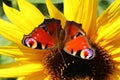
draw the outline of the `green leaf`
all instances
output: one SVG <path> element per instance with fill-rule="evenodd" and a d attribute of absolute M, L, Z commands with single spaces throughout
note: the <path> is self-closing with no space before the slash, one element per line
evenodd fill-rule
<path fill-rule="evenodd" d="M 16 80 L 16 78 L 0 78 L 0 80 Z"/>
<path fill-rule="evenodd" d="M 107 8 L 114 0 L 99 0 L 98 9 L 98 16 L 102 14 L 100 13 L 103 13 L 103 10 L 104 12 Z"/>
<path fill-rule="evenodd" d="M 12 43 L 10 41 L 4 38 L 0 35 L 0 46 L 10 45 Z"/>
<path fill-rule="evenodd" d="M 3 12 L 1 5 L 0 8 L 0 18 L 2 16 Z"/>
<path fill-rule="evenodd" d="M 16 61 L 12 58 L 7 56 L 1 55 L 0 56 L 0 64 L 4 64 L 14 62 Z"/>
<path fill-rule="evenodd" d="M 28 0 L 29 2 L 34 3 L 45 3 L 45 0 Z M 62 0 L 50 0 L 55 4 L 62 3 L 64 1 Z"/>

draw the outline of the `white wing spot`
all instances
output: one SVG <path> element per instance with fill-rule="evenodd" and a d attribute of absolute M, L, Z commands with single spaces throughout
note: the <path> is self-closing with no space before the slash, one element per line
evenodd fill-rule
<path fill-rule="evenodd" d="M 37 39 L 36 35 L 35 37 L 34 35 L 34 39 Z"/>
<path fill-rule="evenodd" d="M 39 34 L 36 35 L 39 36 Z"/>
<path fill-rule="evenodd" d="M 88 47 L 84 46 L 82 47 L 85 49 Z"/>

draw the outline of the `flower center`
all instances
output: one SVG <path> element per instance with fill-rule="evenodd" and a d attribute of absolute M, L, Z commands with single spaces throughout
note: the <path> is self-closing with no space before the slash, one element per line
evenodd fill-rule
<path fill-rule="evenodd" d="M 108 55 L 107 51 L 106 51 L 100 47 L 95 44 L 91 44 L 92 47 L 95 51 L 95 56 L 94 58 L 89 60 L 75 57 L 71 55 L 70 55 L 63 50 L 61 50 L 61 55 L 60 52 L 59 54 L 57 50 L 53 52 L 54 53 L 48 55 L 46 59 L 46 65 L 50 75 L 51 75 L 52 80 L 65 80 L 63 79 L 68 80 L 82 80 L 80 79 L 89 80 L 105 80 L 109 79 L 109 75 L 113 73 L 114 68 L 114 64 L 112 60 L 111 61 L 111 57 L 112 56 Z M 61 56 L 62 53 L 64 60 L 64 62 Z M 67 64 L 67 68 L 66 66 Z"/>

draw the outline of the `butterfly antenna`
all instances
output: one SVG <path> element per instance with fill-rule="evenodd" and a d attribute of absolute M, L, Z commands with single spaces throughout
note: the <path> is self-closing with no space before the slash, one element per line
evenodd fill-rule
<path fill-rule="evenodd" d="M 56 53 L 53 57 L 49 58 L 49 60 L 48 61 L 52 59 L 55 55 L 60 54 L 61 56 L 65 67 L 67 68 L 67 65 L 63 56 L 61 51 L 59 50 L 58 49 L 58 53 Z M 54 51 L 53 50 L 53 52 L 54 52 Z"/>
<path fill-rule="evenodd" d="M 63 62 L 65 67 L 67 68 L 67 65 L 63 56 L 61 51 L 59 49 L 59 52 L 61 55 Z"/>

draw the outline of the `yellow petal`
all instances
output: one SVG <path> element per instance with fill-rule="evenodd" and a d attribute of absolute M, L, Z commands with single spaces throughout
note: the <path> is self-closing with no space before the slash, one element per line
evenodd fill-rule
<path fill-rule="evenodd" d="M 105 12 L 98 18 L 97 23 L 97 27 L 99 28 L 97 33 L 98 35 L 96 42 L 99 43 L 97 42 L 101 42 L 101 40 L 106 39 L 104 40 L 108 40 L 108 39 L 112 41 L 112 40 L 120 37 L 119 33 L 120 35 L 120 30 L 119 32 L 120 28 L 119 25 L 120 27 L 120 22 L 119 24 L 120 20 L 120 15 L 119 17 L 120 11 L 120 1 L 119 0 L 115 0 Z"/>
<path fill-rule="evenodd" d="M 107 44 L 106 42 L 104 46 L 101 46 L 105 48 L 103 49 L 106 49 L 109 53 L 109 54 L 113 56 L 111 57 L 115 57 L 116 55 L 116 57 L 120 56 L 119 54 L 120 52 L 120 45 L 119 40 L 115 41 L 117 40 L 114 41 L 113 39 L 113 41 Z M 100 45 L 104 43 L 102 41 L 102 43 Z"/>
<path fill-rule="evenodd" d="M 4 36 L 6 38 L 16 43 L 21 44 L 21 41 L 23 37 L 24 33 L 16 26 L 12 24 L 1 19 L 0 20 L 0 34 Z"/>
<path fill-rule="evenodd" d="M 120 72 L 120 63 L 116 64 L 116 70 L 117 68 Z"/>
<path fill-rule="evenodd" d="M 24 80 L 25 77 L 18 77 L 17 80 Z"/>
<path fill-rule="evenodd" d="M 79 6 L 78 7 L 76 11 L 76 14 L 74 18 L 75 20 L 74 21 L 78 22 L 76 23 L 81 23 L 82 25 L 82 27 L 86 33 L 87 36 L 91 38 L 89 39 L 91 39 L 95 38 L 96 34 L 95 31 L 96 33 L 96 26 L 95 28 L 96 24 L 97 10 L 98 0 L 80 0 Z M 92 35 L 93 34 L 95 35 Z"/>
<path fill-rule="evenodd" d="M 50 0 L 46 0 L 46 4 L 51 18 L 53 18 L 61 20 L 61 24 L 64 29 L 65 21 L 66 23 L 66 19 L 62 13 L 52 4 Z"/>
<path fill-rule="evenodd" d="M 20 12 L 13 8 L 9 7 L 5 4 L 3 2 L 3 5 L 4 11 L 6 15 L 10 20 L 11 22 L 17 26 L 18 26 L 18 27 L 21 31 L 22 29 L 25 34 L 26 34 L 30 33 L 31 29 L 30 30 L 30 26 L 33 26 L 30 22 L 25 19 L 24 16 L 22 16 Z M 14 31 L 14 30 L 13 29 L 13 31 Z"/>
<path fill-rule="evenodd" d="M 33 73 L 24 77 L 23 79 L 23 77 L 16 79 L 19 80 L 43 80 L 48 76 L 43 72 L 35 72 L 37 73 Z"/>
<path fill-rule="evenodd" d="M 105 10 L 107 11 L 104 11 L 102 15 L 97 19 L 97 26 L 100 27 L 101 25 L 105 25 L 109 23 L 111 23 L 111 21 L 113 21 L 117 18 L 119 17 L 120 11 L 120 1 L 118 0 L 114 0 L 114 2 Z"/>
<path fill-rule="evenodd" d="M 111 73 L 109 80 L 120 80 L 120 76 L 119 72 L 115 71 L 112 75 Z"/>
<path fill-rule="evenodd" d="M 120 63 L 116 65 L 115 65 L 115 68 L 113 73 L 114 76 L 110 76 L 115 78 L 118 77 L 118 79 L 115 79 L 115 80 L 120 80 Z M 113 78 L 112 80 L 114 80 Z M 115 76 L 116 75 L 116 77 Z"/>
<path fill-rule="evenodd" d="M 43 69 L 42 65 L 38 63 L 34 63 L 20 62 L 17 62 L 9 64 L 5 65 L 7 64 L 0 66 L 0 77 L 17 77 L 29 75 L 32 73 L 40 71 L 44 70 Z"/>
<path fill-rule="evenodd" d="M 48 74 L 48 76 L 44 78 L 44 74 L 42 74 L 44 73 L 40 74 L 31 78 L 31 79 L 27 79 L 26 77 L 20 77 L 16 79 L 18 80 L 31 80 L 32 79 L 33 80 L 50 80 L 50 76 Z M 35 78 L 37 77 L 37 79 L 34 79 Z M 34 73 L 33 74 L 34 76 Z M 41 78 L 41 76 L 42 76 L 42 77 Z"/>
<path fill-rule="evenodd" d="M 117 32 L 116 30 L 116 34 L 118 32 L 118 34 L 113 35 L 115 34 L 111 34 L 112 35 L 107 38 L 104 38 L 108 35 L 110 34 L 105 34 L 107 35 L 101 39 L 98 43 L 100 43 L 97 45 L 99 45 L 104 48 L 104 49 L 108 51 L 108 55 L 109 54 L 113 56 L 111 57 L 120 56 L 119 54 L 120 52 L 120 44 L 119 39 L 120 41 L 120 34 L 118 30 Z M 114 31 L 113 29 L 111 32 Z M 103 33 L 103 35 L 104 35 L 104 34 Z M 99 36 L 99 35 L 98 34 L 98 36 Z"/>
<path fill-rule="evenodd" d="M 0 46 L 0 49 L 1 53 L 0 54 L 13 57 L 22 56 L 25 54 L 17 47 L 19 46 Z M 25 49 L 24 47 L 23 49 Z"/>
<path fill-rule="evenodd" d="M 21 61 L 25 60 L 38 61 L 41 63 L 43 59 L 44 61 L 45 56 L 49 54 L 51 52 L 48 50 L 41 50 L 33 49 L 25 47 L 19 46 L 6 46 L 4 47 L 0 47 L 0 53 L 1 51 L 0 55 L 1 54 L 13 57 L 14 58 L 17 60 L 21 60 Z"/>
<path fill-rule="evenodd" d="M 43 80 L 50 80 L 50 75 L 49 75 Z"/>
<path fill-rule="evenodd" d="M 28 0 L 18 0 L 18 3 L 20 10 L 21 15 L 24 16 L 25 19 L 30 23 L 31 23 L 32 26 L 28 26 L 28 28 L 30 28 L 32 30 L 43 22 L 44 18 L 44 17 L 40 11 L 33 5 L 28 2 L 26 1 Z"/>
<path fill-rule="evenodd" d="M 110 54 L 114 57 L 116 57 L 120 56 L 120 47 L 114 47 L 113 45 L 113 47 L 110 52 L 112 53 Z"/>
<path fill-rule="evenodd" d="M 120 57 L 116 57 L 112 59 L 115 60 L 113 61 L 120 62 Z"/>
<path fill-rule="evenodd" d="M 72 0 L 64 0 L 64 14 L 67 20 L 74 21 L 74 20 L 76 13 L 77 10 L 80 2 L 79 0 L 74 0 L 76 1 Z"/>
<path fill-rule="evenodd" d="M 118 40 L 120 37 L 120 26 L 119 28 L 120 24 L 120 22 L 119 24 L 120 20 L 118 17 L 117 19 L 112 21 L 112 22 L 105 25 L 101 26 L 101 28 L 99 28 L 97 34 L 98 32 L 98 37 L 97 37 L 95 42 L 98 43 L 102 42 L 101 43 L 101 44 L 105 42 L 103 41 L 109 41 L 109 43 L 110 43 L 115 40 Z M 107 45 L 107 44 L 106 43 L 106 45 Z"/>

